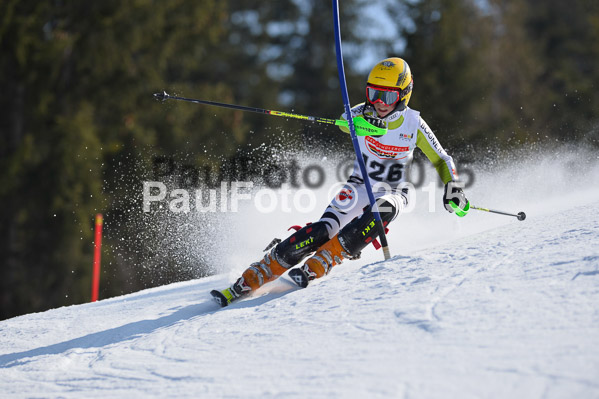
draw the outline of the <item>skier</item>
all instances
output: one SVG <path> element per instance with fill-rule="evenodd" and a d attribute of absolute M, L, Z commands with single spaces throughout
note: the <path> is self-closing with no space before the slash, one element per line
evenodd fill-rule
<path fill-rule="evenodd" d="M 413 78 L 408 64 L 402 58 L 387 58 L 374 66 L 368 77 L 366 87 L 366 102 L 351 108 L 352 117 L 362 117 L 372 125 L 388 129 L 386 134 L 377 136 L 358 136 L 359 144 L 380 215 L 385 227 L 399 215 L 408 204 L 409 188 L 405 186 L 407 169 L 412 162 L 414 148 L 419 147 L 434 166 L 445 185 L 444 204 L 448 211 L 462 217 L 469 211 L 469 204 L 461 187 L 452 157 L 448 155 L 419 113 L 407 106 L 411 96 L 413 85 Z M 328 274 L 332 268 L 346 259 L 358 258 L 362 249 L 375 239 L 379 234 L 357 159 L 352 174 L 318 221 L 300 229 L 268 251 L 262 260 L 252 264 L 232 286 L 222 291 L 213 290 L 211 294 L 221 306 L 225 306 L 257 289 L 264 284 L 274 280 L 289 270 L 289 275 L 300 287 L 306 287 L 310 281 Z M 293 268 L 310 255 L 300 268 Z M 348 128 L 340 127 L 348 133 Z M 345 114 L 341 117 L 347 119 Z"/>

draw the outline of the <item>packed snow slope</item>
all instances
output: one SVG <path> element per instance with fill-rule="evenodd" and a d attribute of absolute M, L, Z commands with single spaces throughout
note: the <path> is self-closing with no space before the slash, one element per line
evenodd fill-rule
<path fill-rule="evenodd" d="M 461 219 L 445 212 L 440 204 L 441 192 L 419 191 L 416 207 L 392 223 L 388 241 L 395 257 L 387 261 L 369 246 L 360 260 L 340 264 L 327 276 L 300 290 L 285 276 L 259 290 L 256 295 L 222 310 L 210 300 L 209 290 L 229 285 L 249 263 L 258 259 L 262 248 L 275 236 L 284 237 L 288 226 L 315 220 L 331 197 L 325 193 L 317 197 L 322 201 L 311 214 L 276 212 L 266 215 L 246 209 L 240 213 L 215 215 L 217 225 L 227 227 L 219 236 L 227 237 L 213 254 L 222 274 L 83 305 L 71 306 L 0 321 L 0 398 L 125 398 L 140 397 L 239 398 L 599 398 L 599 168 L 596 152 L 557 151 L 551 155 L 477 169 L 477 184 L 465 191 L 475 205 L 528 213 L 526 221 L 475 211 Z M 198 236 L 175 236 L 181 247 L 202 250 L 206 235 L 190 214 L 190 223 L 198 227 Z"/>
<path fill-rule="evenodd" d="M 0 391 L 3 398 L 44 397 L 79 398 L 181 397 L 206 398 L 309 398 L 396 398 L 588 398 L 599 397 L 599 206 L 597 195 L 585 204 L 543 215 L 531 215 L 524 223 L 513 220 L 502 226 L 443 245 L 373 263 L 347 262 L 305 289 L 299 289 L 285 276 L 265 287 L 255 296 L 222 310 L 210 301 L 208 291 L 230 283 L 230 276 L 222 275 L 170 285 L 103 301 L 21 316 L 0 322 Z M 494 217 L 481 213 L 473 217 Z"/>

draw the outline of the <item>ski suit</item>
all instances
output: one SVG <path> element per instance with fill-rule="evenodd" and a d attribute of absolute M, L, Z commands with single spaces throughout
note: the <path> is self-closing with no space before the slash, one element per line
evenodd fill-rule
<path fill-rule="evenodd" d="M 243 274 L 241 282 L 245 290 L 254 290 L 267 282 L 275 279 L 310 255 L 317 251 L 306 263 L 314 274 L 312 278 L 327 274 L 333 266 L 340 263 L 344 259 L 357 257 L 362 249 L 378 236 L 362 174 L 356 159 L 353 171 L 344 186 L 332 200 L 319 220 L 302 228 L 280 243 L 264 256 L 264 259 L 251 265 Z M 403 111 L 395 110 L 382 119 L 387 127 L 387 134 L 380 136 L 358 136 L 359 145 L 384 227 L 397 217 L 408 203 L 409 189 L 405 184 L 407 172 L 413 159 L 413 152 L 416 147 L 420 148 L 436 169 L 443 182 L 447 183 L 458 179 L 453 159 L 445 151 L 418 111 L 406 107 Z M 351 109 L 352 117 L 361 116 L 377 116 L 373 107 L 360 104 Z M 347 133 L 348 128 L 340 127 Z M 342 118 L 347 119 L 345 113 Z"/>

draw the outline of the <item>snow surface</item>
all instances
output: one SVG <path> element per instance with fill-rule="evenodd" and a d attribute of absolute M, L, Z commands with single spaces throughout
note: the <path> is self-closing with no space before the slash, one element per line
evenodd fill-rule
<path fill-rule="evenodd" d="M 526 221 L 474 211 L 463 220 L 444 212 L 428 213 L 419 208 L 391 224 L 390 245 L 395 257 L 384 263 L 380 251 L 366 250 L 362 260 L 346 262 L 304 290 L 298 288 L 285 276 L 261 289 L 255 296 L 222 310 L 208 298 L 210 289 L 226 287 L 273 237 L 273 230 L 299 223 L 296 215 L 237 215 L 247 226 L 260 216 L 264 228 L 242 243 L 232 228 L 230 255 L 231 266 L 215 276 L 151 289 L 129 295 L 17 317 L 0 322 L 0 398 L 129 398 L 133 397 L 268 398 L 599 398 L 599 195 L 596 166 L 580 182 L 567 175 L 561 176 L 537 161 L 528 167 L 479 177 L 481 183 L 467 193 L 482 206 L 528 212 Z"/>

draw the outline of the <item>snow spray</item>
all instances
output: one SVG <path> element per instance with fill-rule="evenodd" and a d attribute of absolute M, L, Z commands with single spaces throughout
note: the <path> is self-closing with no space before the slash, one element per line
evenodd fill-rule
<path fill-rule="evenodd" d="M 287 229 L 294 225 L 301 225 L 318 220 L 340 186 L 352 172 L 355 157 L 349 144 L 311 148 L 286 143 L 282 136 L 298 137 L 301 131 L 280 131 L 248 157 L 263 159 L 252 164 L 260 171 L 272 170 L 277 176 L 251 176 L 252 188 L 243 191 L 255 199 L 263 188 L 277 192 L 277 202 L 269 212 L 264 212 L 251 200 L 240 201 L 237 213 L 229 207 L 222 213 L 222 181 L 231 185 L 234 180 L 224 180 L 216 173 L 190 186 L 190 193 L 201 188 L 204 204 L 211 200 L 205 195 L 216 187 L 218 192 L 216 212 L 198 212 L 197 203 L 186 212 L 174 212 L 169 209 L 171 198 L 161 202 L 152 203 L 151 212 L 143 212 L 143 179 L 123 186 L 122 191 L 130 199 L 122 214 L 131 216 L 125 221 L 134 230 L 138 242 L 135 247 L 129 237 L 111 237 L 111 254 L 126 272 L 142 276 L 148 283 L 166 281 L 171 282 L 224 273 L 233 279 L 253 262 L 261 258 L 263 249 L 275 238 L 285 239 L 290 233 Z M 520 223 L 524 229 L 528 220 L 557 211 L 565 204 L 569 206 L 599 199 L 599 160 L 595 149 L 587 146 L 549 143 L 525 145 L 507 150 L 487 149 L 466 149 L 461 152 L 447 146 L 447 151 L 453 156 L 461 177 L 466 183 L 465 194 L 472 203 L 495 209 L 513 209 L 525 211 L 528 219 L 524 222 L 483 212 L 472 212 L 463 219 L 446 212 L 442 203 L 443 185 L 429 161 L 417 151 L 409 179 L 414 187 L 414 198 L 399 217 L 390 225 L 389 242 L 400 254 L 409 256 L 421 250 L 457 240 L 461 242 L 481 232 L 510 223 Z M 180 175 L 158 177 L 172 193 L 174 188 L 182 188 Z M 380 260 L 380 252 L 368 246 L 358 263 Z M 314 195 L 301 204 L 299 210 L 292 198 L 303 190 L 311 190 Z M 147 166 L 146 177 L 152 177 L 151 168 Z M 273 187 L 273 182 L 282 183 L 279 188 Z"/>

